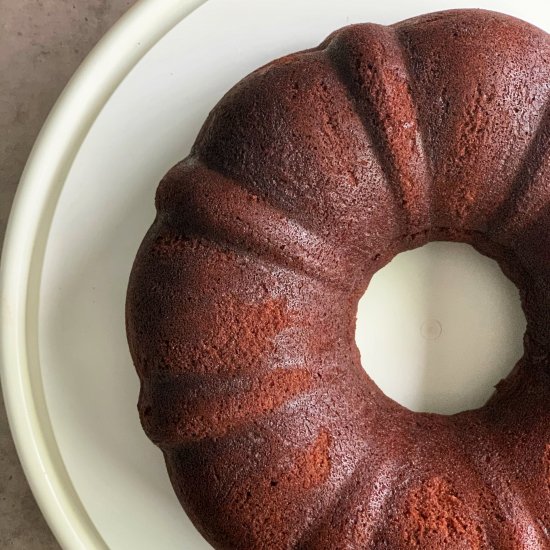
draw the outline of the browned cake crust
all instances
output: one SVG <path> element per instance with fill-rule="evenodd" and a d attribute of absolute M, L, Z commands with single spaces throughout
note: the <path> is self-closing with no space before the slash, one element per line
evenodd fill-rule
<path fill-rule="evenodd" d="M 430 14 L 388 27 L 363 23 L 338 30 L 317 48 L 281 58 L 252 73 L 228 92 L 207 119 L 189 157 L 173 168 L 160 183 L 156 200 L 158 214 L 139 251 L 130 280 L 127 305 L 128 341 L 142 385 L 138 409 L 147 435 L 163 450 L 170 477 L 183 506 L 201 533 L 218 549 L 550 549 L 550 161 L 550 36 L 515 18 L 485 11 L 469 10 Z M 465 241 L 496 260 L 520 289 L 528 322 L 523 359 L 485 407 L 451 416 L 412 413 L 384 395 L 362 369 L 354 338 L 357 304 L 374 272 L 398 253 L 435 240 Z"/>

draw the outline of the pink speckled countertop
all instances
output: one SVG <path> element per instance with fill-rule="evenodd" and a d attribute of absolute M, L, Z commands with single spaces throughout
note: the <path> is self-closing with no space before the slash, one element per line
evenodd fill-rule
<path fill-rule="evenodd" d="M 66 83 L 81 61 L 97 41 L 113 23 L 135 1 L 131 0 L 0 0 L 0 124 L 0 228 L 0 236 L 2 240 L 11 204 L 21 172 L 34 140 L 47 114 Z M 59 548 L 35 503 L 19 464 L 9 430 L 2 397 L 0 393 L 0 549 L 45 550 Z"/>

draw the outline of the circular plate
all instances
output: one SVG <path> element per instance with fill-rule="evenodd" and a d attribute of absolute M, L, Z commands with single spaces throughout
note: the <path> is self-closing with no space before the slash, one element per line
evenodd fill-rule
<path fill-rule="evenodd" d="M 2 344 L 2 383 L 11 426 L 19 455 L 35 496 L 54 533 L 64 548 L 202 549 L 209 548 L 187 519 L 171 490 L 160 452 L 143 436 L 136 410 L 138 383 L 126 345 L 124 322 L 125 287 L 135 252 L 154 215 L 153 198 L 157 182 L 170 166 L 186 155 L 204 118 L 225 91 L 244 75 L 273 58 L 318 43 L 334 29 L 353 22 L 366 21 L 389 23 L 428 11 L 471 6 L 471 2 L 459 0 L 367 3 L 363 0 L 280 0 L 276 1 L 237 0 L 141 0 L 89 55 L 59 100 L 38 139 L 23 176 L 7 230 L 1 270 Z M 536 0 L 485 1 L 477 6 L 504 11 L 550 30 L 550 10 Z"/>

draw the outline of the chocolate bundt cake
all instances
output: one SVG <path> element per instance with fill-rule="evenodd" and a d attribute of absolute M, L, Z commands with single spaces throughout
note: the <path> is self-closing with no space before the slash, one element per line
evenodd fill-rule
<path fill-rule="evenodd" d="M 281 58 L 253 72 L 229 91 L 208 117 L 189 156 L 167 173 L 156 191 L 157 216 L 136 257 L 128 289 L 126 331 L 141 383 L 139 410 L 145 433 L 162 449 L 175 491 L 194 524 L 216 549 L 549 549 L 550 543 L 550 35 L 524 22 L 490 11 L 462 10 L 430 14 L 390 26 L 358 24 L 337 31 L 315 48 Z M 374 273 L 399 253 L 434 240 L 463 241 L 497 261 L 520 290 L 527 323 L 523 358 L 483 408 L 449 416 L 411 412 L 384 395 L 364 372 L 354 338 L 357 304 Z"/>

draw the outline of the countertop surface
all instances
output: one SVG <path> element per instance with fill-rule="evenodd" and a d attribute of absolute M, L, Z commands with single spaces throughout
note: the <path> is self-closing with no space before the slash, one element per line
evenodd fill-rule
<path fill-rule="evenodd" d="M 130 0 L 0 0 L 0 137 L 0 236 L 2 241 L 10 208 L 19 178 L 35 138 L 54 102 L 81 61 L 104 33 L 134 1 Z M 59 547 L 48 528 L 33 498 L 20 466 L 10 434 L 2 397 L 0 392 L 0 549 L 48 550 Z"/>

